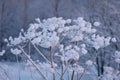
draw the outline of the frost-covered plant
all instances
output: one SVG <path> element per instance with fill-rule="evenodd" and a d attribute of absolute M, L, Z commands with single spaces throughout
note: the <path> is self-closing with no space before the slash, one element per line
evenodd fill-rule
<path fill-rule="evenodd" d="M 23 53 L 27 58 L 33 65 L 38 71 L 41 76 L 46 80 L 49 79 L 45 76 L 44 72 L 41 72 L 41 68 L 45 70 L 46 71 L 50 72 L 54 75 L 52 75 L 53 79 L 56 79 L 55 74 L 59 75 L 60 79 L 64 79 L 64 74 L 68 72 L 73 74 L 72 75 L 71 80 L 75 79 L 74 78 L 74 73 L 81 74 L 83 75 L 90 66 L 92 66 L 95 60 L 95 59 L 93 61 L 91 60 L 86 61 L 86 63 L 87 67 L 83 67 L 80 65 L 78 64 L 80 63 L 79 60 L 81 56 L 88 54 L 87 46 L 95 48 L 97 51 L 99 48 L 103 48 L 109 45 L 110 45 L 110 41 L 116 42 L 116 39 L 114 38 L 101 36 L 95 32 L 97 32 L 97 31 L 92 25 L 90 22 L 86 21 L 81 17 L 80 17 L 75 20 L 68 19 L 66 20 L 60 17 L 61 18 L 57 18 L 53 17 L 46 20 L 44 20 L 36 19 L 36 23 L 30 24 L 30 27 L 25 32 L 22 28 L 21 31 L 18 37 L 14 38 L 11 36 L 10 35 L 9 39 L 5 39 L 5 42 L 7 42 L 7 46 L 13 47 L 11 48 L 11 52 L 16 55 Z M 31 43 L 34 48 L 45 60 L 45 62 L 43 63 L 39 62 L 40 67 L 32 60 L 30 56 L 27 52 L 31 52 L 29 50 L 26 52 L 24 48 L 26 45 L 27 47 L 27 43 Z M 43 52 L 42 54 L 38 47 L 42 47 L 44 49 L 46 48 L 50 50 L 50 59 L 46 58 Z M 53 57 L 58 57 L 61 63 L 55 63 Z M 98 22 L 96 22 L 95 21 L 94 26 L 98 26 L 101 24 Z M 55 66 L 55 64 L 60 64 L 60 66 Z M 80 80 L 81 79 L 81 75 L 78 79 Z M 56 51 L 53 50 L 58 50 Z M 97 56 L 94 57 L 96 58 Z M 16 48 L 13 48 L 14 47 Z M 59 70 L 60 69 L 62 70 Z"/>

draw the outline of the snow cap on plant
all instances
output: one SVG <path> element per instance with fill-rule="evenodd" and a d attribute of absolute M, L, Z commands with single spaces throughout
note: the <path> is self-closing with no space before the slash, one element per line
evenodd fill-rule
<path fill-rule="evenodd" d="M 79 59 L 80 55 L 79 54 L 79 49 L 80 51 L 79 47 L 70 45 L 68 46 L 66 46 L 65 49 L 62 49 L 63 53 L 64 52 L 61 57 L 61 60 L 64 61 L 68 61 L 73 59 L 73 60 L 77 61 Z"/>
<path fill-rule="evenodd" d="M 11 49 L 11 53 L 15 54 L 13 55 L 18 55 L 22 53 L 22 51 L 17 48 L 13 49 L 12 47 Z"/>
<path fill-rule="evenodd" d="M 72 39 L 71 40 L 71 42 L 80 41 L 87 37 L 89 37 L 87 36 L 96 32 L 96 29 L 92 27 L 91 23 L 90 23 L 86 21 L 81 17 L 80 17 L 75 20 L 72 21 L 76 24 L 74 24 L 68 27 L 70 28 L 68 32 L 67 33 L 68 38 Z M 86 35 L 87 34 L 89 35 Z"/>
<path fill-rule="evenodd" d="M 97 27 L 98 26 L 100 26 L 100 22 L 96 21 L 96 23 L 95 21 L 93 25 Z"/>
<path fill-rule="evenodd" d="M 112 38 L 111 41 L 113 42 L 117 42 L 116 38 Z"/>
<path fill-rule="evenodd" d="M 82 66 L 78 65 L 74 67 L 74 71 L 77 73 L 83 73 L 84 72 L 84 68 Z"/>
<path fill-rule="evenodd" d="M 91 36 L 91 39 L 87 39 L 88 43 L 90 44 L 97 50 L 100 48 L 106 47 L 106 46 L 110 45 L 110 43 L 111 37 L 106 37 L 94 34 Z"/>
<path fill-rule="evenodd" d="M 25 37 L 22 36 L 20 32 L 19 37 L 14 38 L 11 36 L 10 35 L 9 39 L 4 39 L 4 40 L 7 44 L 7 46 L 14 46 L 20 44 L 24 41 L 25 41 Z"/>
<path fill-rule="evenodd" d="M 86 60 L 86 65 L 90 66 L 91 65 L 93 64 L 93 61 L 89 60 L 87 62 Z"/>

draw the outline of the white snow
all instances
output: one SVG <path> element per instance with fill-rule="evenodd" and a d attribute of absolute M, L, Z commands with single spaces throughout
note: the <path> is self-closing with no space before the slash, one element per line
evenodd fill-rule
<path fill-rule="evenodd" d="M 11 48 L 11 53 L 15 55 L 17 55 L 21 53 L 22 53 L 22 51 L 16 48 L 15 49 Z"/>
<path fill-rule="evenodd" d="M 96 22 L 98 21 L 94 22 L 94 24 L 93 25 L 97 27 L 98 26 L 100 26 L 100 22 Z"/>
<path fill-rule="evenodd" d="M 26 65 L 25 63 L 18 63 L 4 62 L 6 63 L 0 62 L 0 80 L 20 80 L 18 79 L 25 80 L 43 80 L 43 78 L 39 75 L 37 71 L 34 67 L 30 65 Z M 39 64 L 41 65 L 41 70 L 45 75 L 47 78 L 47 80 L 52 80 L 52 76 L 51 71 L 53 71 L 52 68 L 48 74 L 48 71 L 46 71 L 50 65 L 42 63 L 43 64 Z M 84 75 L 82 79 L 80 80 L 89 80 L 89 79 L 93 80 L 97 80 L 95 73 L 90 72 L 92 73 Z M 84 68 L 82 66 L 78 66 L 73 69 L 75 69 L 75 73 L 76 71 L 75 75 L 74 80 L 77 80 L 76 76 L 77 78 L 76 73 L 84 73 L 82 72 L 84 72 Z M 64 76 L 63 76 L 65 80 L 69 79 L 68 78 L 68 73 L 66 72 Z M 92 71 L 95 71 L 96 73 L 96 71 L 95 67 L 91 67 Z M 60 75 L 59 77 L 56 73 L 56 80 L 60 80 L 59 79 Z M 71 74 L 70 72 L 69 75 Z M 59 71 L 61 71 L 60 69 Z"/>
<path fill-rule="evenodd" d="M 3 49 L 1 53 L 0 51 L 0 56 L 3 56 L 4 55 L 6 51 L 4 50 Z"/>
<path fill-rule="evenodd" d="M 111 41 L 113 42 L 117 42 L 116 38 L 112 38 Z"/>
<path fill-rule="evenodd" d="M 89 60 L 85 62 L 87 63 L 86 64 L 90 66 L 91 65 L 93 64 L 93 61 Z"/>

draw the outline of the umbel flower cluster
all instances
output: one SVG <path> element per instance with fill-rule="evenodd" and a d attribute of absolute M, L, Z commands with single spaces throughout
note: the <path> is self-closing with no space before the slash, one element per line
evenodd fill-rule
<path fill-rule="evenodd" d="M 34 44 L 45 48 L 54 47 L 58 45 L 59 44 L 61 44 L 64 39 L 67 38 L 69 42 L 76 42 L 83 41 L 89 44 L 96 49 L 98 49 L 102 47 L 104 47 L 108 45 L 109 45 L 111 39 L 112 39 L 111 37 L 107 37 L 101 36 L 98 34 L 94 34 L 96 33 L 96 29 L 93 27 L 91 23 L 86 21 L 81 17 L 77 18 L 77 19 L 72 21 L 71 19 L 64 20 L 64 19 L 60 17 L 61 18 L 57 18 L 53 17 L 55 18 L 50 18 L 46 20 L 40 21 L 40 19 L 36 19 L 36 23 L 30 24 L 30 26 L 27 31 L 24 31 L 22 28 L 20 34 L 19 33 L 19 37 L 14 38 L 11 36 L 10 35 L 9 39 L 5 39 L 5 42 L 9 43 L 6 45 L 11 46 L 15 46 L 25 42 L 30 41 Z M 101 24 L 99 22 L 99 25 L 98 24 L 98 22 L 94 22 L 97 23 L 97 25 L 93 24 L 96 26 L 99 26 Z"/>
<path fill-rule="evenodd" d="M 111 41 L 116 42 L 116 40 L 115 38 L 107 37 L 102 36 L 96 33 L 98 31 L 94 28 L 97 26 L 101 26 L 99 22 L 95 22 L 92 24 L 81 17 L 78 18 L 74 20 L 68 19 L 66 20 L 61 17 L 59 18 L 53 17 L 42 21 L 38 18 L 36 19 L 36 23 L 30 24 L 29 28 L 25 32 L 22 28 L 21 31 L 18 37 L 14 38 L 11 35 L 8 39 L 4 39 L 7 44 L 7 46 L 11 47 L 11 53 L 15 54 L 16 55 L 25 54 L 25 55 L 27 58 L 34 66 L 38 71 L 43 78 L 43 79 L 48 80 L 48 79 L 45 75 L 39 68 L 41 68 L 47 72 L 53 73 L 52 78 L 55 78 L 55 74 L 58 74 L 61 79 L 63 78 L 64 74 L 70 71 L 71 75 L 72 75 L 71 79 L 73 78 L 76 73 L 85 73 L 87 69 L 79 65 L 79 59 L 84 55 L 88 54 L 87 46 L 94 48 L 96 51 L 100 48 L 106 47 L 106 46 L 110 45 L 110 43 Z M 45 60 L 45 61 L 46 62 L 37 64 L 31 59 L 30 55 L 25 52 L 24 47 L 27 46 L 27 42 L 28 43 L 32 44 L 35 49 Z M 46 58 L 43 52 L 42 54 L 38 47 L 42 47 L 44 49 L 48 48 L 50 51 L 50 59 Z M 57 65 L 59 63 L 55 63 L 53 57 L 57 57 L 61 61 L 61 65 L 59 66 L 61 70 L 57 70 L 59 69 Z M 92 65 L 93 65 L 94 61 L 95 60 L 89 60 L 85 63 L 87 66 L 87 68 Z M 0 53 L 2 54 L 4 51 Z M 82 76 L 78 77 L 81 78 L 81 77 Z M 54 50 L 56 51 L 51 51 Z M 39 65 L 40 67 L 37 66 Z M 95 57 L 97 57 L 96 55 Z"/>

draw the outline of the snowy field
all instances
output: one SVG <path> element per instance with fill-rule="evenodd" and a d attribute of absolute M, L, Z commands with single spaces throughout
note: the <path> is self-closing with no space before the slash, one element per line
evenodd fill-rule
<path fill-rule="evenodd" d="M 33 68 L 35 67 L 29 66 L 28 65 L 24 63 L 21 63 L 17 64 L 19 63 L 14 63 L 8 62 L 4 63 L 0 62 L 0 80 L 43 80 L 36 70 Z M 96 73 L 95 75 L 96 71 L 94 67 L 92 67 L 91 70 L 88 70 L 94 72 L 83 76 L 81 80 L 97 80 L 96 77 Z M 51 78 L 51 75 L 47 75 L 47 72 L 46 74 L 48 79 L 51 80 L 53 80 L 49 78 Z M 68 80 L 67 76 L 69 75 L 65 74 L 64 79 L 64 80 Z M 56 80 L 59 80 L 59 77 L 56 77 Z M 74 80 L 77 80 L 75 75 Z M 45 72 L 44 70 L 43 72 Z"/>

